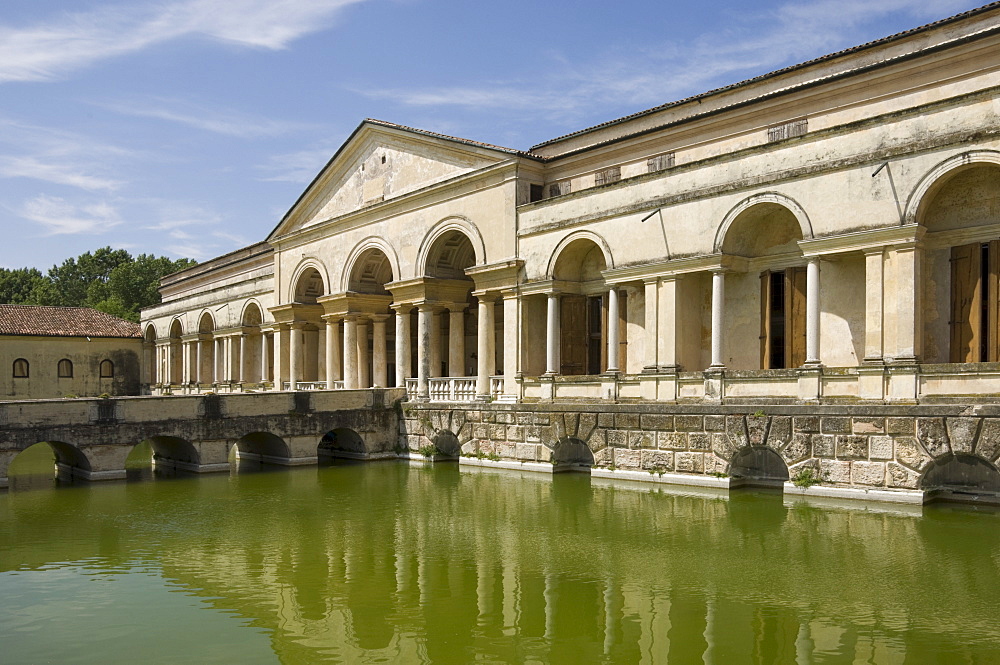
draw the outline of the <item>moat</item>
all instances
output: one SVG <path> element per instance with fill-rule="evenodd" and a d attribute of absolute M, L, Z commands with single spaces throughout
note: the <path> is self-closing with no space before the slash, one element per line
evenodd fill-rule
<path fill-rule="evenodd" d="M 4 662 L 310 663 L 421 662 L 678 663 L 1000 663 L 1000 629 L 996 622 L 996 600 L 1000 593 L 1000 515 L 993 509 L 942 505 L 910 506 L 799 499 L 761 491 L 720 492 L 606 481 L 581 474 L 549 475 L 463 468 L 451 463 L 414 467 L 402 462 L 376 462 L 246 473 L 14 490 L 0 496 L 0 637 Z"/>

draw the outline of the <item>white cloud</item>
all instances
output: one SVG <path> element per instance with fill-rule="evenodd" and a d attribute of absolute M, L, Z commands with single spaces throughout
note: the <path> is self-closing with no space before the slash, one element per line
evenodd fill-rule
<path fill-rule="evenodd" d="M 268 119 L 228 110 L 221 110 L 169 98 L 151 98 L 153 99 L 112 102 L 101 102 L 96 105 L 121 114 L 158 119 L 185 125 L 206 131 L 244 139 L 277 136 L 291 132 L 314 128 L 314 125 Z"/>
<path fill-rule="evenodd" d="M 258 168 L 270 174 L 260 179 L 263 181 L 274 182 L 287 182 L 307 184 L 312 181 L 320 170 L 329 160 L 336 151 L 335 145 L 321 148 L 315 148 L 272 156 L 267 163 Z"/>
<path fill-rule="evenodd" d="M 45 161 L 33 156 L 0 156 L 0 177 L 19 177 L 35 179 L 52 183 L 71 186 L 86 190 L 112 190 L 121 185 L 121 181 L 106 178 L 83 172 L 80 166 L 70 164 Z"/>
<path fill-rule="evenodd" d="M 744 13 L 733 26 L 689 40 L 648 46 L 624 56 L 603 55 L 598 62 L 571 62 L 560 54 L 551 54 L 551 75 L 543 79 L 495 81 L 487 85 L 414 89 L 402 88 L 355 90 L 361 94 L 417 107 L 463 107 L 473 109 L 544 112 L 554 119 L 571 119 L 593 109 L 605 108 L 610 104 L 649 107 L 694 94 L 756 74 L 820 56 L 824 53 L 852 45 L 859 26 L 901 12 L 922 20 L 947 15 L 970 7 L 967 0 L 886 0 L 878 4 L 862 0 L 821 0 L 813 2 L 791 2 L 765 13 Z"/>
<path fill-rule="evenodd" d="M 365 0 L 175 0 L 171 2 L 151 2 L 138 7 L 133 4 L 108 5 L 93 10 L 63 15 L 49 22 L 27 27 L 0 26 L 0 82 L 52 80 L 102 60 L 138 51 L 156 44 L 182 38 L 200 36 L 244 46 L 276 50 L 282 49 L 299 37 L 329 27 L 343 8 Z"/>
<path fill-rule="evenodd" d="M 41 195 L 25 202 L 17 213 L 22 217 L 41 225 L 44 235 L 97 234 L 123 223 L 116 208 L 105 202 L 99 202 L 79 205 L 69 202 L 62 198 Z"/>

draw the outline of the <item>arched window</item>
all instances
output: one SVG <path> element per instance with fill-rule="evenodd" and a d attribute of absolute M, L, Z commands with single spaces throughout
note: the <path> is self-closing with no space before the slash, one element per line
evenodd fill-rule
<path fill-rule="evenodd" d="M 20 357 L 13 362 L 13 378 L 29 378 L 29 364 L 27 360 Z"/>
<path fill-rule="evenodd" d="M 63 359 L 58 362 L 57 371 L 58 378 L 73 378 L 73 364 L 71 360 L 67 359 Z"/>
<path fill-rule="evenodd" d="M 100 378 L 114 378 L 114 365 L 112 361 L 105 359 L 100 364 Z"/>

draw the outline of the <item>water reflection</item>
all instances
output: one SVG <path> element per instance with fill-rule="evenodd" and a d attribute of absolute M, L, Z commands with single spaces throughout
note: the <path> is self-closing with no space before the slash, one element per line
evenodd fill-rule
<path fill-rule="evenodd" d="M 542 475 L 458 470 L 455 465 L 414 468 L 393 462 L 148 483 L 70 488 L 65 491 L 14 493 L 0 497 L 0 594 L 10 582 L 7 571 L 56 575 L 157 570 L 177 590 L 199 599 L 185 618 L 157 617 L 159 603 L 148 603 L 147 632 L 170 631 L 209 608 L 241 619 L 236 633 L 217 632 L 212 643 L 239 648 L 241 630 L 265 631 L 273 658 L 283 663 L 360 662 L 741 663 L 1000 663 L 1000 633 L 995 620 L 1000 581 L 1000 515 L 945 507 L 924 509 L 820 507 L 767 492 L 677 493 L 656 486 L 609 484 L 578 474 Z M 7 594 L 7 613 L 44 613 L 51 622 L 64 621 L 73 597 L 42 603 L 30 593 Z M 0 643 L 15 646 L 42 638 L 10 629 L 0 613 Z M 85 644 L 65 644 L 65 655 L 87 651 Z"/>

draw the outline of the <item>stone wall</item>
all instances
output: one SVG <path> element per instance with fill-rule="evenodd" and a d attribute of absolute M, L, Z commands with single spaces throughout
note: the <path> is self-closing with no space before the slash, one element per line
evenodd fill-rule
<path fill-rule="evenodd" d="M 584 443 L 592 456 L 592 466 L 613 469 L 718 476 L 729 475 L 734 456 L 750 448 L 771 450 L 782 459 L 793 479 L 807 468 L 826 486 L 863 489 L 911 490 L 920 488 L 922 475 L 935 463 L 946 461 L 954 455 L 976 457 L 995 467 L 1000 455 L 1000 408 L 993 406 L 963 407 L 947 406 L 778 406 L 755 412 L 745 406 L 690 406 L 602 404 L 435 405 L 406 403 L 400 424 L 401 444 L 414 452 L 454 433 L 462 455 L 496 460 L 552 463 L 556 470 L 562 462 L 587 462 L 560 454 L 561 447 Z"/>

